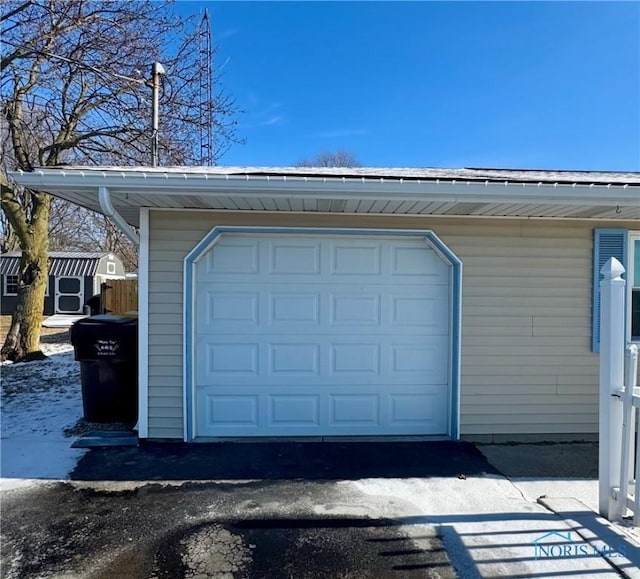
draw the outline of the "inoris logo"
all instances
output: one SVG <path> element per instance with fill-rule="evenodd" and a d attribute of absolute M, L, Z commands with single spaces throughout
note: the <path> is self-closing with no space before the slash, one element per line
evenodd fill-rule
<path fill-rule="evenodd" d="M 534 547 L 535 559 L 552 558 L 552 559 L 565 558 L 594 557 L 605 557 L 609 558 L 622 557 L 626 557 L 626 547 L 622 538 L 619 544 L 613 546 L 597 540 L 593 542 L 589 543 L 581 539 L 578 541 L 572 541 L 572 532 L 568 531 L 565 533 L 553 531 L 545 534 L 532 541 Z"/>

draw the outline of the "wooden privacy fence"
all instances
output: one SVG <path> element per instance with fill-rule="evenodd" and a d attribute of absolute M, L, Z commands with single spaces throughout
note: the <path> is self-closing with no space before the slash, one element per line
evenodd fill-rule
<path fill-rule="evenodd" d="M 127 312 L 138 310 L 138 283 L 137 279 L 113 279 L 101 284 L 101 302 L 103 313 L 123 314 Z"/>
<path fill-rule="evenodd" d="M 625 345 L 625 282 L 622 276 L 625 268 L 614 258 L 610 258 L 599 272 L 605 277 L 600 283 L 601 296 L 600 349 L 599 491 L 599 513 L 609 520 L 617 520 L 624 516 L 628 508 L 633 513 L 633 525 L 640 525 L 640 435 L 635 431 L 640 407 L 640 391 L 637 387 L 638 349 L 634 344 Z"/>

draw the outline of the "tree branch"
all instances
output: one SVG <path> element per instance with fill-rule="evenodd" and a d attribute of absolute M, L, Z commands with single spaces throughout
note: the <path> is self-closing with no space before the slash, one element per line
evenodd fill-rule
<path fill-rule="evenodd" d="M 3 210 L 13 230 L 22 243 L 28 242 L 29 233 L 26 215 L 24 209 L 18 200 L 13 189 L 8 183 L 3 173 L 0 173 L 0 199 Z"/>
<path fill-rule="evenodd" d="M 32 4 L 31 0 L 28 0 L 21 5 L 12 10 L 5 14 L 0 15 L 0 23 L 2 23 L 9 19 L 18 14 L 27 8 Z"/>

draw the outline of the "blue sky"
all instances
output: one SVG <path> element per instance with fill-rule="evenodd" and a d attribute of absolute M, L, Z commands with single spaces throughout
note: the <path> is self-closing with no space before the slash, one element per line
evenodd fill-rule
<path fill-rule="evenodd" d="M 234 145 L 218 162 L 224 165 L 291 165 L 322 150 L 344 149 L 353 153 L 364 166 L 548 168 L 594 170 L 640 170 L 640 2 L 179 2 L 183 13 L 201 13 L 207 6 L 212 22 L 214 44 L 219 45 L 215 66 L 222 75 L 223 85 L 245 112 L 239 117 L 238 135 L 246 140 L 245 145 Z"/>

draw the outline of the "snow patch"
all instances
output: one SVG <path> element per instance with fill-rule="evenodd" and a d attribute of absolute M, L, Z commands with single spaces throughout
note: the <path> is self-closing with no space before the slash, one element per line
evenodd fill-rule
<path fill-rule="evenodd" d="M 0 475 L 4 478 L 27 479 L 66 479 L 78 460 L 87 451 L 69 448 L 73 440 L 64 436 L 64 429 L 71 427 L 82 417 L 82 404 L 79 365 L 73 358 L 73 347 L 67 343 L 42 344 L 42 351 L 49 356 L 48 360 L 3 365 L 0 392 L 2 398 L 0 435 L 1 440 Z"/>

